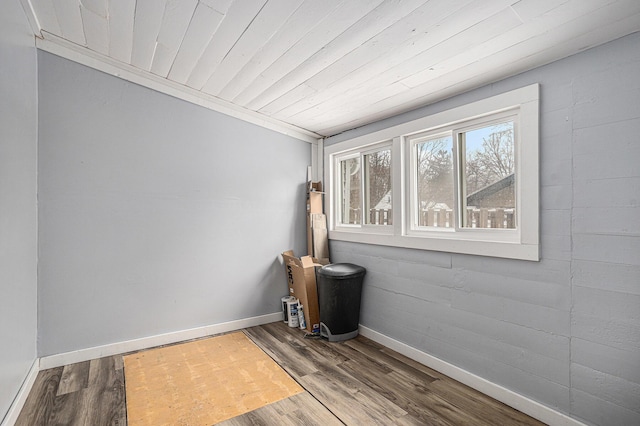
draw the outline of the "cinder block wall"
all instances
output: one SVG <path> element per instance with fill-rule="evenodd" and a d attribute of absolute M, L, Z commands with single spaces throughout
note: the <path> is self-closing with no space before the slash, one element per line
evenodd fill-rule
<path fill-rule="evenodd" d="M 638 33 L 442 102 L 328 139 L 327 146 L 356 136 L 531 84 L 541 83 L 540 196 L 541 262 L 532 262 L 432 252 L 332 241 L 330 246 L 333 262 L 353 262 L 368 268 L 364 290 L 361 324 L 583 421 L 596 425 L 640 425 L 640 219 L 640 37 Z"/>

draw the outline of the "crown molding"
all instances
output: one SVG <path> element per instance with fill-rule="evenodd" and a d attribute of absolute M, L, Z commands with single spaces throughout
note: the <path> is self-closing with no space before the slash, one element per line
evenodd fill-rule
<path fill-rule="evenodd" d="M 322 136 L 302 128 L 272 118 L 199 91 L 113 59 L 49 33 L 42 31 L 42 38 L 36 37 L 36 47 L 39 49 L 142 86 L 203 107 L 286 135 L 314 145 Z M 30 0 L 22 0 L 23 4 L 28 2 Z"/>

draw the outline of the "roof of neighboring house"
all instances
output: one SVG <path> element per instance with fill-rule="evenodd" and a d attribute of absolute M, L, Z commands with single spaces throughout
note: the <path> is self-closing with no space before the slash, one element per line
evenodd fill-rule
<path fill-rule="evenodd" d="M 373 209 L 376 210 L 391 210 L 392 208 L 392 204 L 391 191 L 388 191 L 381 199 L 376 205 Z"/>
<path fill-rule="evenodd" d="M 478 204 L 482 200 L 510 186 L 514 185 L 515 181 L 515 177 L 513 173 L 498 181 L 483 188 L 467 196 L 467 205 L 473 205 Z"/>
<path fill-rule="evenodd" d="M 473 193 L 468 195 L 467 200 L 467 205 L 473 205 L 477 204 L 482 200 L 510 186 L 514 185 L 515 181 L 515 177 L 513 173 Z M 392 210 L 392 200 L 391 191 L 388 191 L 375 206 L 372 210 Z M 451 209 L 448 205 L 444 203 L 429 202 L 425 208 L 428 209 Z"/>

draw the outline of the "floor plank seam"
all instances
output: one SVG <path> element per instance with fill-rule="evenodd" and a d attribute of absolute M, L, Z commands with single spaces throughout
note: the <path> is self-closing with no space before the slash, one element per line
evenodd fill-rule
<path fill-rule="evenodd" d="M 281 365 L 279 361 L 262 348 L 260 344 L 253 339 L 253 336 L 246 332 L 246 329 L 242 330 L 245 335 L 264 352 L 277 364 L 286 371 L 289 376 L 304 389 L 306 393 L 307 393 L 316 401 L 321 405 L 328 411 L 341 423 L 345 426 L 348 426 L 343 420 L 339 418 L 333 410 L 321 401 L 302 383 L 298 379 L 292 375 Z"/>
<path fill-rule="evenodd" d="M 124 364 L 123 355 L 118 355 L 118 357 L 120 357 L 122 361 L 122 385 L 125 390 L 123 393 L 123 400 L 125 409 L 124 412 L 124 426 L 127 426 L 129 422 L 128 421 L 127 399 L 126 386 L 126 377 Z"/>

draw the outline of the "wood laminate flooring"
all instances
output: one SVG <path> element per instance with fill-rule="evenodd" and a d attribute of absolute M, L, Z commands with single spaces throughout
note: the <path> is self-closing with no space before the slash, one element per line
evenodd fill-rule
<path fill-rule="evenodd" d="M 244 329 L 246 334 L 284 369 L 304 388 L 305 392 L 220 423 L 226 426 L 265 425 L 392 425 L 543 425 L 536 420 L 404 356 L 361 336 L 348 341 L 331 343 L 323 339 L 306 339 L 300 330 L 290 328 L 281 322 Z M 46 370 L 40 372 L 18 419 L 16 426 L 53 425 L 126 425 L 126 404 L 122 355 L 118 355 Z"/>

